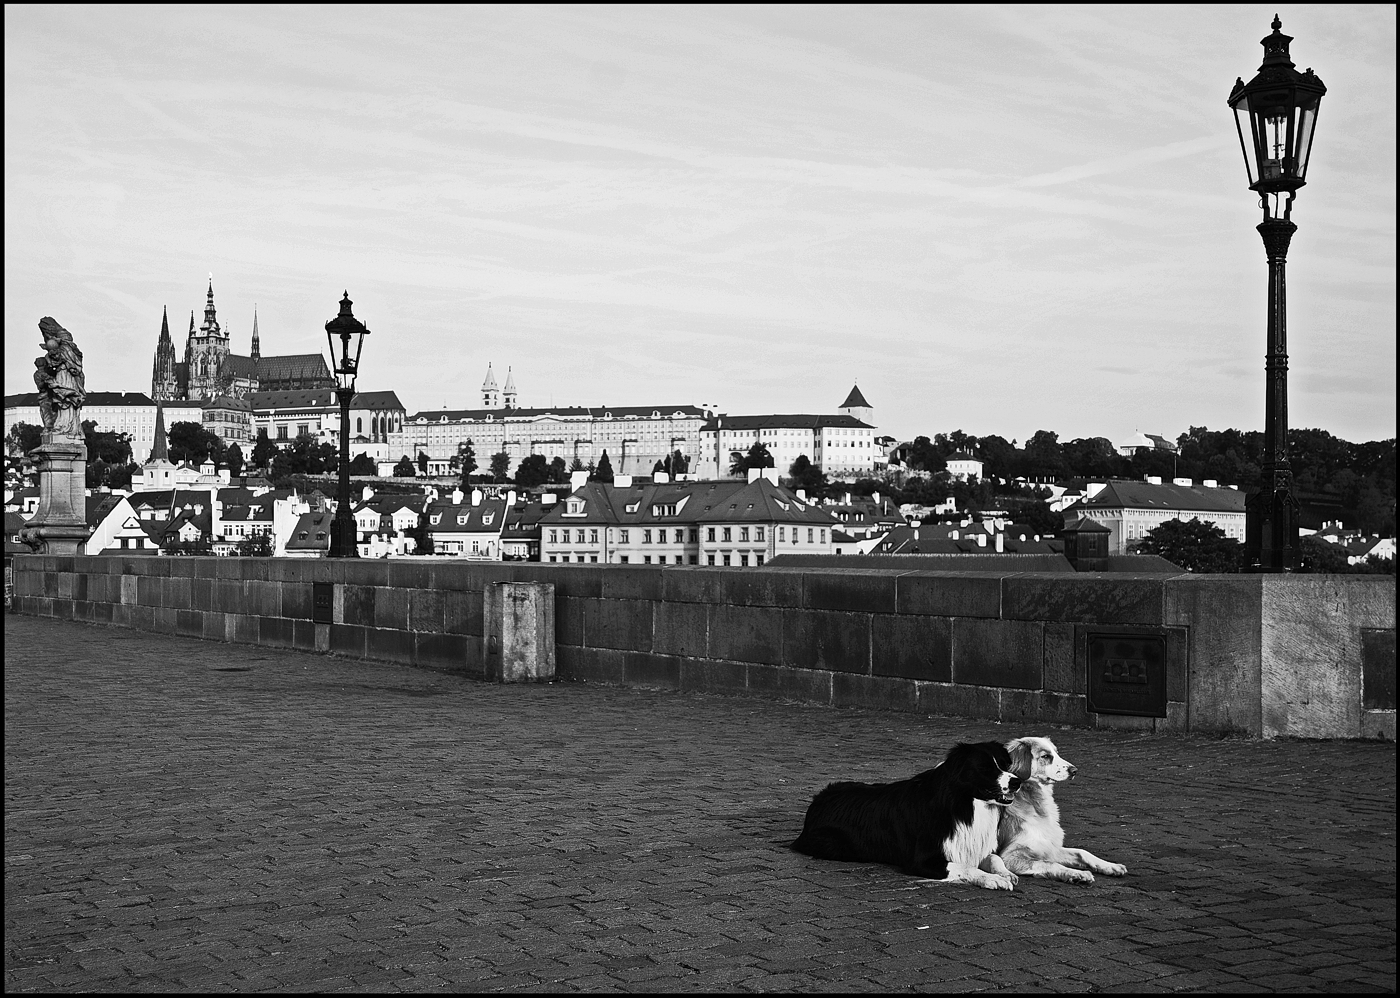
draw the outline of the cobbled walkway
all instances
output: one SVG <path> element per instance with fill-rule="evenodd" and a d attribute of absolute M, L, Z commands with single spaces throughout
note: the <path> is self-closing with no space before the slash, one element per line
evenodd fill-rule
<path fill-rule="evenodd" d="M 408 668 L 8 615 L 5 619 L 5 990 L 961 991 L 1391 990 L 1395 988 L 1395 746 L 1387 744 L 1224 741 L 1069 729 L 1023 732 L 984 722 L 575 684 L 499 687 Z M 960 886 L 924 886 L 888 867 L 821 862 L 788 851 L 811 794 L 833 778 L 897 779 L 934 764 L 953 741 L 1049 733 L 1081 773 L 1059 793 L 1071 842 L 1129 866 L 1128 877 L 1081 886 L 1024 878 L 1014 894 Z"/>

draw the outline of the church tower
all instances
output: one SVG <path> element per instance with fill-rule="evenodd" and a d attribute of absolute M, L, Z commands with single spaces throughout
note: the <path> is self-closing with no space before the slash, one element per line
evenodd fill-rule
<path fill-rule="evenodd" d="M 839 411 L 844 414 L 849 415 L 869 425 L 874 426 L 873 413 L 873 408 L 864 397 L 857 386 L 854 386 L 841 406 Z"/>
<path fill-rule="evenodd" d="M 153 365 L 151 397 L 158 402 L 177 399 L 179 395 L 176 352 L 169 332 L 167 311 L 163 308 L 162 323 Z"/>
<path fill-rule="evenodd" d="M 214 398 L 218 393 L 225 360 L 229 353 L 229 338 L 217 321 L 211 276 L 203 322 L 197 331 L 192 328 L 186 350 L 188 366 L 188 383 L 187 396 L 190 400 Z"/>
<path fill-rule="evenodd" d="M 490 363 L 488 363 L 488 372 L 482 386 L 482 408 L 487 409 L 501 408 L 501 396 Z"/>
<path fill-rule="evenodd" d="M 513 379 L 512 369 L 508 365 L 508 375 L 502 392 L 505 409 L 517 409 L 517 394 Z"/>
<path fill-rule="evenodd" d="M 254 318 L 252 336 L 250 357 L 255 361 L 259 360 L 261 356 L 256 305 L 255 303 L 255 314 Z"/>

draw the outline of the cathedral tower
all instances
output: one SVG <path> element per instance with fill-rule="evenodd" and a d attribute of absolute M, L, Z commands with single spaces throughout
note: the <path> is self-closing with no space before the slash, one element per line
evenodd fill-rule
<path fill-rule="evenodd" d="M 512 370 L 508 365 L 508 375 L 502 393 L 504 405 L 505 409 L 517 409 L 517 394 L 513 378 Z"/>
<path fill-rule="evenodd" d="M 501 398 L 491 365 L 488 362 L 488 372 L 482 386 L 482 408 L 487 409 L 501 408 Z"/>
<path fill-rule="evenodd" d="M 217 321 L 211 276 L 203 322 L 197 331 L 192 328 L 187 346 L 188 378 L 187 397 L 191 400 L 213 398 L 218 394 L 225 361 L 229 353 L 229 338 Z"/>
<path fill-rule="evenodd" d="M 261 356 L 256 305 L 255 303 L 255 314 L 254 318 L 252 336 L 250 357 L 255 361 L 259 360 Z"/>
<path fill-rule="evenodd" d="M 162 323 L 153 365 L 151 396 L 155 401 L 166 401 L 178 398 L 180 390 L 178 381 L 176 353 L 169 330 L 167 312 L 163 307 Z"/>

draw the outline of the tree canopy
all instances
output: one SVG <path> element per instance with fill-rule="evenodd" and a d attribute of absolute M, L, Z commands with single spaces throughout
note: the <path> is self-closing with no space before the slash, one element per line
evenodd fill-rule
<path fill-rule="evenodd" d="M 1206 573 L 1234 573 L 1240 570 L 1244 545 L 1227 537 L 1222 529 L 1195 518 L 1185 521 L 1173 518 L 1147 532 L 1137 546 L 1137 553 L 1158 555 L 1173 563 L 1193 572 Z"/>
<path fill-rule="evenodd" d="M 604 450 L 594 470 L 593 479 L 603 483 L 612 483 L 614 480 L 614 474 L 611 462 L 606 450 Z"/>
<path fill-rule="evenodd" d="M 744 476 L 750 468 L 766 468 L 774 466 L 774 460 L 767 448 L 761 441 L 757 441 L 750 447 L 746 453 L 733 452 L 729 474 L 736 476 Z"/>
<path fill-rule="evenodd" d="M 177 464 L 185 462 L 197 467 L 210 458 L 217 464 L 221 463 L 225 448 L 223 442 L 217 435 L 199 423 L 188 421 L 172 423 L 167 434 L 168 452 L 172 462 Z"/>

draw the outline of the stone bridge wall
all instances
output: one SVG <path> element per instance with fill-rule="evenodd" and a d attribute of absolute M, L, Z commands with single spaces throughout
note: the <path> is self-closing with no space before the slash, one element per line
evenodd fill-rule
<path fill-rule="evenodd" d="M 1062 724 L 1301 737 L 1395 737 L 1395 583 L 1391 578 L 1356 576 L 1196 576 L 809 569 L 731 569 L 462 562 L 444 559 L 323 561 L 295 559 L 17 556 L 13 562 L 16 610 L 215 640 L 298 648 L 482 675 L 483 591 L 495 581 L 549 582 L 554 584 L 558 678 L 710 692 L 775 696 L 823 703 L 988 718 L 1019 726 Z M 1165 636 L 1166 718 L 1092 714 L 1086 698 L 1088 635 L 1104 631 Z M 313 621 L 313 583 L 333 583 L 331 623 Z"/>

